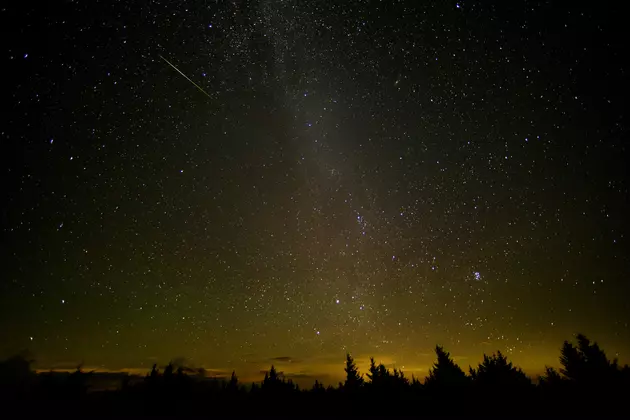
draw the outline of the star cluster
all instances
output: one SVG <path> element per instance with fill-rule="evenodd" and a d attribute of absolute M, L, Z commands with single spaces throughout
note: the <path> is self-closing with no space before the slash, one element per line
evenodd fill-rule
<path fill-rule="evenodd" d="M 181 356 L 209 368 L 257 371 L 271 360 L 292 362 L 296 372 L 325 375 L 328 364 L 341 364 L 348 350 L 362 357 L 373 355 L 421 374 L 432 361 L 431 348 L 439 342 L 462 360 L 471 362 L 498 348 L 529 370 L 556 363 L 559 344 L 579 330 L 601 342 L 613 355 L 628 359 L 628 221 L 627 124 L 622 95 L 628 89 L 621 27 L 612 10 L 520 1 L 498 6 L 477 2 L 270 1 L 146 1 L 138 2 L 69 2 L 37 8 L 29 4 L 5 6 L 0 12 L 4 26 L 13 29 L 3 44 L 6 112 L 1 131 L 4 196 L 0 325 L 6 354 L 28 347 L 45 369 L 81 360 L 103 369 L 135 368 Z"/>

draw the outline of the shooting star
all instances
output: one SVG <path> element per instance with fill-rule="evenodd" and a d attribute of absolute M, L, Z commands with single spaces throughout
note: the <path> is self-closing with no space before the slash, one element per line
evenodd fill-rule
<path fill-rule="evenodd" d="M 174 65 L 161 55 L 158 56 L 186 79 L 194 85 L 195 87 L 209 98 L 212 99 L 212 97 L 198 85 L 188 77 Z"/>

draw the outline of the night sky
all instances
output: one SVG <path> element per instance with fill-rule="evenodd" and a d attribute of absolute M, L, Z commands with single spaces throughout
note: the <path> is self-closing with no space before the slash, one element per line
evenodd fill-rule
<path fill-rule="evenodd" d="M 581 331 L 622 362 L 630 362 L 630 223 L 628 124 L 624 103 L 628 89 L 624 13 L 613 8 L 547 2 L 405 1 L 144 1 L 87 1 L 15 2 L 1 7 L 3 84 L 0 147 L 3 200 L 1 222 L 0 357 L 28 348 L 40 369 L 75 367 L 79 363 L 101 370 L 141 369 L 177 358 L 220 374 L 235 369 L 241 378 L 261 379 L 260 371 L 273 363 L 290 378 L 334 382 L 342 376 L 346 351 L 354 354 L 364 372 L 368 356 L 423 378 L 434 359 L 433 346 L 442 343 L 465 369 L 489 352 L 500 350 L 532 375 L 557 362 L 562 341 Z"/>

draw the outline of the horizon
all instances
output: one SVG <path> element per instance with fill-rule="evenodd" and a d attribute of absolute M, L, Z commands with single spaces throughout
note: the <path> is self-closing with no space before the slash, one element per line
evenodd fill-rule
<path fill-rule="evenodd" d="M 155 361 L 146 366 L 111 368 L 101 365 L 83 364 L 84 361 L 57 363 L 46 368 L 35 363 L 34 369 L 37 374 L 50 372 L 65 373 L 73 373 L 79 366 L 83 372 L 127 375 L 143 377 L 150 373 L 154 362 L 161 372 L 169 363 L 174 363 L 176 367 L 181 366 L 186 368 L 188 374 L 199 375 L 193 371 L 204 369 L 203 379 L 228 380 L 234 371 L 240 382 L 246 385 L 261 382 L 271 366 L 275 366 L 279 376 L 291 380 L 302 387 L 310 388 L 316 380 L 325 386 L 337 386 L 345 377 L 345 355 L 338 357 L 338 363 L 332 363 L 332 357 L 326 358 L 325 370 L 321 364 L 313 364 L 313 360 L 298 359 L 286 356 L 255 360 L 250 366 L 245 366 L 241 370 L 227 366 L 215 366 L 196 363 L 183 357 L 175 358 L 165 361 Z M 370 357 L 374 357 L 375 361 L 389 369 L 398 368 L 410 379 L 414 377 L 424 382 L 435 362 L 435 353 L 423 353 L 425 361 L 430 359 L 430 364 L 398 364 L 390 357 L 384 356 L 352 355 L 360 373 L 364 375 L 369 369 Z M 554 362 L 538 365 L 525 366 L 518 363 L 519 356 L 508 354 L 500 349 L 483 353 L 476 359 L 450 353 L 452 358 L 468 376 L 470 367 L 474 368 L 483 361 L 483 356 L 495 354 L 497 350 L 504 354 L 516 367 L 520 368 L 534 383 L 538 382 L 548 366 L 557 370 L 561 365 L 559 360 L 561 344 L 559 344 Z M 619 359 L 618 354 L 607 353 L 607 346 L 595 341 L 611 360 L 617 360 L 620 366 L 628 364 L 625 358 Z M 574 336 L 566 340 L 571 342 Z M 323 359 L 315 357 L 315 361 Z"/>
<path fill-rule="evenodd" d="M 0 362 L 0 398 L 5 399 L 11 408 L 21 407 L 21 412 L 49 414 L 72 405 L 72 410 L 83 416 L 98 409 L 99 416 L 141 415 L 174 416 L 207 416 L 209 406 L 213 414 L 224 413 L 259 415 L 272 411 L 275 418 L 298 413 L 335 415 L 351 418 L 365 414 L 373 415 L 414 414 L 433 415 L 458 414 L 468 418 L 476 414 L 504 418 L 507 411 L 517 410 L 521 416 L 534 416 L 542 412 L 555 416 L 619 413 L 625 409 L 622 401 L 630 380 L 630 366 L 611 361 L 599 345 L 581 333 L 576 335 L 574 343 L 565 341 L 560 351 L 561 369 L 547 368 L 544 376 L 532 379 L 500 352 L 484 358 L 483 362 L 466 374 L 447 350 L 438 345 L 435 349 L 436 363 L 424 381 L 403 375 L 401 371 L 371 359 L 368 371 L 362 374 L 354 358 L 348 353 L 343 368 L 346 375 L 337 385 L 326 385 L 316 380 L 312 383 L 300 383 L 307 377 L 280 371 L 272 365 L 260 381 L 239 377 L 233 372 L 229 378 L 208 377 L 203 370 L 195 371 L 172 362 L 161 370 L 155 364 L 149 374 L 139 375 L 83 371 L 80 367 L 73 372 L 33 372 L 26 354 Z M 289 357 L 278 357 L 276 361 L 290 363 Z"/>

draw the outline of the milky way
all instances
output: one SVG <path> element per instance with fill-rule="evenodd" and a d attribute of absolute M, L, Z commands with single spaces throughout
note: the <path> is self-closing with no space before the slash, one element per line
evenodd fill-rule
<path fill-rule="evenodd" d="M 352 351 L 362 368 L 370 355 L 422 377 L 428 372 L 435 343 L 443 344 L 464 367 L 498 348 L 532 374 L 557 363 L 558 347 L 579 330 L 601 343 L 611 356 L 627 361 L 630 354 L 628 319 L 628 174 L 627 123 L 623 100 L 628 87 L 620 22 L 611 11 L 535 2 L 490 6 L 475 2 L 260 1 L 99 3 L 76 1 L 38 9 L 12 5 L 1 10 L 2 22 L 14 34 L 3 43 L 3 68 L 10 69 L 4 98 L 10 110 L 2 122 L 2 174 L 6 203 L 2 218 L 2 281 L 0 287 L 0 331 L 3 356 L 29 348 L 40 368 L 71 367 L 80 362 L 101 369 L 145 368 L 184 356 L 190 364 L 251 377 L 274 362 L 288 374 L 324 379 L 342 375 L 345 352 Z"/>

